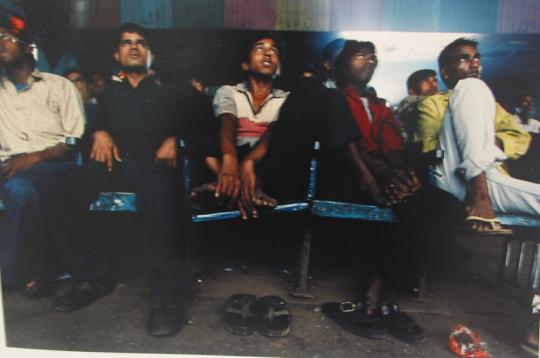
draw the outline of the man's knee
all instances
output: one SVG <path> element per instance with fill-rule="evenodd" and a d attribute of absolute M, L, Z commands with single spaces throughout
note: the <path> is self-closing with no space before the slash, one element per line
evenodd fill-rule
<path fill-rule="evenodd" d="M 4 200 L 8 206 L 21 205 L 34 201 L 38 199 L 38 192 L 34 184 L 30 179 L 18 176 L 15 176 L 8 180 L 4 186 Z"/>

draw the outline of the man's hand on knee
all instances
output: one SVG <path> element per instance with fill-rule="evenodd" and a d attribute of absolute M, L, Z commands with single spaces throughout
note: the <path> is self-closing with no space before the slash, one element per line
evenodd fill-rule
<path fill-rule="evenodd" d="M 105 131 L 96 131 L 93 135 L 93 143 L 90 155 L 90 159 L 100 162 L 105 163 L 109 171 L 112 171 L 113 167 L 113 160 L 120 162 L 122 161 L 119 150 L 109 133 Z"/>
<path fill-rule="evenodd" d="M 36 152 L 37 153 L 33 153 L 16 157 L 9 160 L 2 164 L 2 174 L 4 181 L 8 180 L 16 174 L 28 168 L 37 163 L 41 162 L 40 153 Z"/>
<path fill-rule="evenodd" d="M 163 162 L 172 168 L 176 168 L 177 164 L 178 151 L 177 146 L 177 141 L 176 137 L 167 137 L 160 146 L 156 153 L 155 160 Z"/>

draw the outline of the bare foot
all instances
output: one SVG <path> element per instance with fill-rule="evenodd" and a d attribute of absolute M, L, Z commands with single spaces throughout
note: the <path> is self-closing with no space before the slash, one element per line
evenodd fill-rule
<path fill-rule="evenodd" d="M 371 315 L 375 313 L 375 309 L 380 303 L 380 298 L 383 284 L 381 279 L 377 273 L 374 279 L 365 295 L 366 311 L 366 315 Z"/>
<path fill-rule="evenodd" d="M 266 194 L 261 190 L 258 187 L 256 190 L 256 196 L 254 201 L 255 205 L 259 206 L 274 207 L 277 205 L 277 200 L 271 197 Z"/>
<path fill-rule="evenodd" d="M 467 182 L 466 189 L 466 196 L 464 200 L 467 216 L 475 216 L 487 219 L 492 219 L 496 218 L 489 195 L 485 173 L 481 173 Z M 501 223 L 493 223 L 476 220 L 468 220 L 466 224 L 470 230 L 478 232 L 483 232 L 502 229 Z"/>

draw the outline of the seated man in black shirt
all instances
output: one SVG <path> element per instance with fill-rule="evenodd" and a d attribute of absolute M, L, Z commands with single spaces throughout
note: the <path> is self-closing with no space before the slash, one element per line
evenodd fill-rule
<path fill-rule="evenodd" d="M 120 28 L 117 47 L 114 56 L 122 71 L 113 77 L 111 84 L 98 99 L 97 115 L 90 129 L 92 141 L 89 162 L 80 168 L 74 175 L 68 197 L 74 199 L 72 204 L 75 210 L 82 213 L 101 191 L 113 190 L 134 191 L 137 195 L 137 206 L 142 215 L 142 240 L 143 261 L 149 272 L 151 288 L 151 314 L 148 328 L 151 335 L 158 336 L 174 334 L 179 331 L 186 320 L 186 313 L 181 302 L 188 284 L 187 271 L 179 257 L 185 238 L 179 227 L 181 206 L 179 198 L 180 181 L 177 171 L 177 140 L 180 130 L 175 109 L 178 105 L 178 96 L 171 86 L 164 84 L 149 73 L 149 65 L 152 60 L 146 30 L 136 24 L 125 24 Z M 90 255 L 84 247 L 84 240 L 72 240 L 85 232 L 78 232 L 66 243 L 70 270 L 75 279 L 75 284 L 69 291 L 55 300 L 54 309 L 64 312 L 75 311 L 111 292 L 114 286 L 108 265 L 97 264 L 98 259 Z"/>

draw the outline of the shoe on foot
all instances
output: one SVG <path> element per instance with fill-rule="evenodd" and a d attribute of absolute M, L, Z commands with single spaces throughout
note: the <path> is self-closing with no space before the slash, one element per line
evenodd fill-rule
<path fill-rule="evenodd" d="M 113 291 L 113 285 L 107 284 L 103 282 L 91 282 L 83 281 L 75 284 L 63 295 L 55 299 L 53 306 L 54 309 L 60 312 L 72 312 L 80 309 L 92 303 L 102 297 L 107 295 Z"/>
<path fill-rule="evenodd" d="M 174 295 L 154 294 L 151 297 L 151 306 L 150 317 L 148 325 L 149 334 L 153 336 L 168 336 L 173 335 L 179 332 L 187 321 L 187 314 L 184 305 L 179 303 Z"/>

